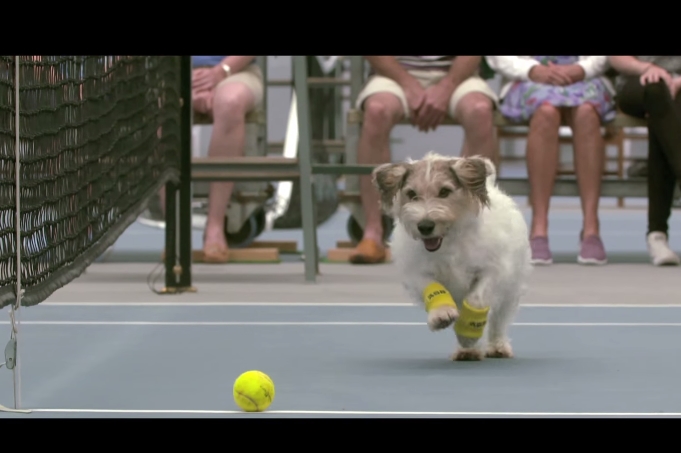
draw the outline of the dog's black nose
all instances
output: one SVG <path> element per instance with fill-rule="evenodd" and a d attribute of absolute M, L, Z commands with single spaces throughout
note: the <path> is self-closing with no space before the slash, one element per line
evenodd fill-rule
<path fill-rule="evenodd" d="M 435 227 L 435 223 L 429 220 L 425 220 L 418 223 L 417 227 L 419 231 L 422 235 L 430 235 L 433 231 Z"/>

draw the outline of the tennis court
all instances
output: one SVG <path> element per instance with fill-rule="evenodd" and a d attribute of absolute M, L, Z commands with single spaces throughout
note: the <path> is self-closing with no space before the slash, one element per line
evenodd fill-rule
<path fill-rule="evenodd" d="M 1 417 L 187 417 L 226 416 L 266 417 L 541 416 L 680 416 L 681 398 L 675 390 L 681 366 L 677 359 L 681 312 L 681 290 L 673 285 L 678 279 L 678 268 L 661 269 L 646 265 L 612 265 L 596 270 L 571 264 L 536 269 L 530 291 L 511 331 L 516 356 L 513 360 L 491 359 L 476 363 L 451 362 L 448 357 L 456 348 L 451 331 L 431 333 L 424 324 L 424 312 L 406 302 L 399 285 L 393 281 L 391 265 L 364 268 L 325 264 L 318 285 L 302 285 L 302 263 L 270 265 L 216 266 L 195 266 L 194 277 L 199 293 L 159 297 L 143 286 L 150 264 L 94 264 L 87 274 L 53 294 L 45 303 L 21 310 L 22 407 L 34 410 L 31 414 L 0 413 Z M 257 368 L 271 375 L 277 388 L 275 400 L 267 413 L 241 414 L 232 399 L 231 386 L 240 372 Z M 12 372 L 0 370 L 0 403 L 12 407 Z M 0 338 L 10 338 L 7 317 L 0 325 Z"/>

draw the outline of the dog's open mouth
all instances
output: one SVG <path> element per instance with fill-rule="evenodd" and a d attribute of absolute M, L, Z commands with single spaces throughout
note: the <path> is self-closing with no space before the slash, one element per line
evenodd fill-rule
<path fill-rule="evenodd" d="M 428 251 L 432 252 L 436 251 L 441 247 L 442 243 L 442 237 L 438 237 L 434 238 L 424 238 L 423 241 L 425 247 Z"/>

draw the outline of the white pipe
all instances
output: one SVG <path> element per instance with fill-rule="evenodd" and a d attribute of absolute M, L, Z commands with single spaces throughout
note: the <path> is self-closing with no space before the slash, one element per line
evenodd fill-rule
<path fill-rule="evenodd" d="M 299 136 L 297 110 L 297 100 L 295 91 L 293 89 L 283 150 L 283 157 L 288 158 L 293 158 L 297 157 Z M 272 210 L 268 211 L 266 218 L 266 231 L 272 230 L 275 220 L 280 217 L 287 211 L 291 197 L 293 185 L 292 181 L 282 181 L 278 183 L 275 199 L 275 204 Z"/>

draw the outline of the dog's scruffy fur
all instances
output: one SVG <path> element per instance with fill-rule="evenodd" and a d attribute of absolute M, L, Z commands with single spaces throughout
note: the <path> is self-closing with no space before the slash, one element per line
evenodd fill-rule
<path fill-rule="evenodd" d="M 372 174 L 373 180 L 381 195 L 381 206 L 396 222 L 390 247 L 406 290 L 415 303 L 424 306 L 423 291 L 429 283 L 438 282 L 448 290 L 456 302 L 458 310 L 453 307 L 442 307 L 432 310 L 427 317 L 427 324 L 432 331 L 441 330 L 453 325 L 459 315 L 463 301 L 476 308 L 491 307 L 486 327 L 487 343 L 486 349 L 481 341 L 457 336 L 459 348 L 451 358 L 455 360 L 480 360 L 484 357 L 514 357 L 507 331 L 515 315 L 531 269 L 531 256 L 526 222 L 514 201 L 496 186 L 496 171 L 490 160 L 482 157 L 456 158 L 441 156 L 431 152 L 421 160 L 379 166 Z M 426 232 L 429 225 L 433 232 Z"/>

